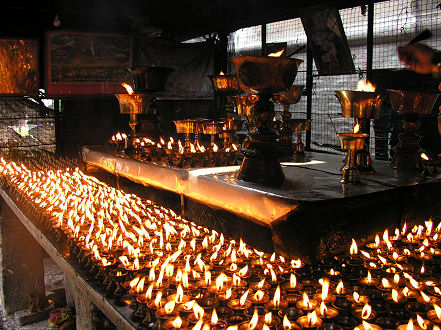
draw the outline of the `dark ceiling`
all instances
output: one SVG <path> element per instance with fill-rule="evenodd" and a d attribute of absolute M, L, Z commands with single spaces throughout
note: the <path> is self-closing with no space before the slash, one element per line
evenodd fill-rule
<path fill-rule="evenodd" d="M 275 0 L 142 0 L 51 0 L 47 1 L 2 1 L 0 8 L 0 26 L 3 36 L 41 36 L 45 30 L 54 28 L 53 23 L 54 15 L 58 13 L 61 23 L 60 29 L 91 31 L 101 31 L 151 34 L 165 33 L 180 40 L 213 32 L 224 32 L 228 33 L 241 28 L 299 16 L 299 10 L 313 5 L 333 5 L 339 8 L 360 5 L 368 1 L 348 0 L 331 1 L 327 0 L 293 0 L 287 1 Z"/>

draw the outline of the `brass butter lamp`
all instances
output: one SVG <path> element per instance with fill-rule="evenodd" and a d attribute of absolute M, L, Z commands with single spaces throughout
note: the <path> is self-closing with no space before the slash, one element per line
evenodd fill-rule
<path fill-rule="evenodd" d="M 360 183 L 360 177 L 358 169 L 356 165 L 356 152 L 362 150 L 363 150 L 366 138 L 368 138 L 370 134 L 362 133 L 358 133 L 358 126 L 357 124 L 352 133 L 337 133 L 337 135 L 340 140 L 341 144 L 341 148 L 348 151 L 345 164 L 342 170 L 343 174 L 340 182 L 345 184 L 348 183 Z"/>
<path fill-rule="evenodd" d="M 416 134 L 421 125 L 420 116 L 430 114 L 440 94 L 439 93 L 412 91 L 399 90 L 387 89 L 394 110 L 400 113 L 402 117 L 402 123 L 403 131 L 399 136 L 399 143 L 395 148 L 395 152 L 391 164 L 392 169 L 407 170 L 419 169 L 423 167 L 421 157 L 422 150 L 419 145 L 420 137 Z"/>
<path fill-rule="evenodd" d="M 355 124 L 359 125 L 361 133 L 369 134 L 369 121 L 372 119 L 378 119 L 380 115 L 380 111 L 383 98 L 379 92 L 371 91 L 362 91 L 338 90 L 335 93 L 341 104 L 343 117 L 351 118 L 349 117 L 355 118 Z M 363 149 L 355 151 L 355 160 L 356 166 L 360 172 L 370 174 L 375 173 L 370 153 L 367 144 L 365 144 Z"/>
<path fill-rule="evenodd" d="M 291 156 L 294 152 L 297 154 L 304 154 L 304 144 L 302 149 L 301 147 L 302 146 L 301 139 L 301 131 L 303 131 L 298 129 L 305 126 L 298 125 L 299 121 L 292 122 L 291 119 L 292 115 L 289 110 L 290 105 L 298 103 L 300 100 L 302 92 L 305 86 L 303 85 L 292 85 L 289 90 L 281 94 L 273 96 L 273 101 L 278 104 L 282 105 L 283 111 L 281 114 L 281 119 L 282 119 L 280 131 L 280 147 L 282 151 L 284 156 Z M 298 134 L 298 141 L 296 144 L 297 148 L 293 148 L 293 135 L 294 129 Z"/>
<path fill-rule="evenodd" d="M 284 175 L 278 158 L 280 154 L 277 149 L 277 136 L 273 129 L 274 105 L 270 100 L 272 96 L 287 91 L 292 85 L 296 77 L 299 65 L 303 62 L 302 60 L 283 57 L 272 57 L 242 56 L 240 57 L 232 57 L 231 60 L 235 66 L 236 76 L 240 87 L 245 92 L 257 96 L 257 100 L 251 111 L 251 115 L 255 124 L 256 128 L 248 134 L 249 143 L 248 147 L 241 150 L 244 158 L 238 173 L 238 178 L 242 180 L 268 185 L 278 186 L 284 182 Z"/>

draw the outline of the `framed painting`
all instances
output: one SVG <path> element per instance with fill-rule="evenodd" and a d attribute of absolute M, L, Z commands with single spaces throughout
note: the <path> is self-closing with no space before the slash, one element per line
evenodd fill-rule
<path fill-rule="evenodd" d="M 327 75 L 350 74 L 355 73 L 355 68 L 339 12 L 336 8 L 332 7 L 331 8 L 315 7 L 301 11 L 301 21 L 308 39 L 308 45 L 312 52 L 317 69 L 320 75 Z"/>
<path fill-rule="evenodd" d="M 2 38 L 0 41 L 0 95 L 9 96 L 37 96 L 39 91 L 39 43 L 37 39 Z"/>
<path fill-rule="evenodd" d="M 121 86 L 122 82 L 131 83 L 131 76 L 129 70 L 132 64 L 132 40 L 131 36 L 113 34 L 60 31 L 49 31 L 46 37 L 46 91 L 49 96 L 87 95 L 124 93 L 125 89 Z"/>

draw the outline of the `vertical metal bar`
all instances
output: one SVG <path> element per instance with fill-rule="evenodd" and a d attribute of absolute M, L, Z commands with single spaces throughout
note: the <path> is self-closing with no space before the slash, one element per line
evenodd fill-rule
<path fill-rule="evenodd" d="M 312 98 L 313 76 L 313 58 L 312 53 L 309 46 L 309 42 L 308 41 L 307 52 L 307 60 L 306 67 L 307 65 L 306 88 L 307 102 L 306 109 L 307 119 L 311 119 L 312 117 Z M 311 129 L 306 131 L 306 142 L 305 149 L 307 150 L 311 150 Z"/>
<path fill-rule="evenodd" d="M 373 28 L 374 22 L 374 4 L 373 0 L 369 0 L 368 5 L 368 17 L 367 40 L 367 57 L 366 74 L 366 78 L 369 82 L 372 78 L 373 58 L 373 42 L 374 26 Z M 370 120 L 367 120 L 365 129 L 368 134 L 370 131 Z M 368 151 L 370 146 L 370 141 L 367 139 L 365 147 Z"/>
<path fill-rule="evenodd" d="M 186 217 L 185 202 L 185 196 L 182 194 L 180 194 L 180 201 L 181 211 L 181 215 L 184 219 Z"/>
<path fill-rule="evenodd" d="M 56 155 L 60 155 L 61 151 L 60 139 L 61 135 L 60 128 L 60 104 L 61 100 L 55 99 L 54 102 L 54 108 L 55 132 Z"/>
<path fill-rule="evenodd" d="M 367 39 L 367 56 L 366 75 L 368 81 L 372 78 L 373 56 L 373 42 L 374 26 L 373 28 L 374 22 L 374 1 L 370 0 L 368 4 L 368 18 Z"/>
<path fill-rule="evenodd" d="M 266 34 L 267 32 L 266 23 L 261 25 L 261 54 L 262 56 L 266 56 L 267 51 L 266 40 Z"/>

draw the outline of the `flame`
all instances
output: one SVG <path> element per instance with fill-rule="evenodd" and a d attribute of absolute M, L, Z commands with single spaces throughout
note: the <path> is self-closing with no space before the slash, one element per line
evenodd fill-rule
<path fill-rule="evenodd" d="M 394 289 L 392 289 L 392 293 L 391 294 L 393 301 L 397 303 L 399 302 L 398 297 L 398 291 Z"/>
<path fill-rule="evenodd" d="M 192 310 L 195 303 L 195 300 L 192 300 L 184 304 L 183 305 L 185 310 L 188 311 Z"/>
<path fill-rule="evenodd" d="M 291 272 L 290 279 L 290 288 L 295 288 L 297 284 L 296 276 L 292 273 Z"/>
<path fill-rule="evenodd" d="M 263 299 L 264 293 L 263 291 L 259 290 L 255 292 L 254 296 L 254 300 L 257 301 L 261 301 Z"/>
<path fill-rule="evenodd" d="M 175 301 L 171 300 L 172 301 L 167 302 L 164 307 L 166 314 L 171 314 L 173 312 L 175 305 Z"/>
<path fill-rule="evenodd" d="M 202 319 L 199 319 L 198 321 L 192 329 L 193 330 L 201 330 L 202 328 L 204 323 Z"/>
<path fill-rule="evenodd" d="M 318 320 L 317 316 L 315 311 L 311 312 L 313 313 L 309 313 L 307 314 L 308 324 L 310 327 L 316 325 Z"/>
<path fill-rule="evenodd" d="M 280 305 L 280 297 L 281 295 L 280 286 L 278 285 L 274 294 L 273 301 L 273 305 L 276 307 Z"/>
<path fill-rule="evenodd" d="M 180 328 L 182 325 L 182 320 L 178 315 L 177 317 L 172 323 L 173 327 L 176 328 Z"/>
<path fill-rule="evenodd" d="M 255 309 L 252 317 L 249 323 L 249 325 L 248 329 L 254 329 L 257 325 L 259 316 L 258 318 L 258 316 L 257 309 Z"/>
<path fill-rule="evenodd" d="M 368 270 L 367 276 L 367 280 L 368 284 L 371 284 L 372 280 L 372 277 L 370 271 Z"/>
<path fill-rule="evenodd" d="M 344 286 L 342 281 L 340 280 L 336 288 L 336 292 L 339 294 L 343 294 L 344 290 Z"/>
<path fill-rule="evenodd" d="M 371 314 L 372 310 L 371 306 L 367 303 L 366 303 L 363 308 L 362 310 L 362 314 L 361 315 L 362 319 L 366 320 L 369 319 L 369 318 Z"/>
<path fill-rule="evenodd" d="M 438 319 L 439 320 L 441 320 L 441 307 L 436 304 L 433 305 L 433 306 Z"/>
<path fill-rule="evenodd" d="M 214 308 L 212 313 L 211 320 L 211 325 L 216 325 L 218 322 L 218 317 L 216 311 L 216 309 Z"/>
<path fill-rule="evenodd" d="M 196 303 L 193 306 L 193 312 L 195 316 L 196 319 L 198 320 L 202 319 L 202 318 L 204 314 L 204 309 Z"/>
<path fill-rule="evenodd" d="M 353 297 L 355 302 L 358 303 L 360 302 L 360 295 L 355 291 L 354 290 Z"/>
<path fill-rule="evenodd" d="M 225 299 L 229 299 L 232 295 L 232 290 L 231 288 L 225 291 Z"/>
<path fill-rule="evenodd" d="M 136 287 L 136 292 L 139 293 L 143 292 L 144 290 L 145 277 L 143 277 L 138 283 Z"/>
<path fill-rule="evenodd" d="M 362 323 L 362 324 L 364 328 L 364 330 L 371 330 L 373 329 L 370 323 L 367 322 L 363 320 Z"/>
<path fill-rule="evenodd" d="M 311 306 L 308 296 L 306 292 L 304 292 L 303 295 L 303 305 L 308 309 L 312 308 L 311 307 Z"/>
<path fill-rule="evenodd" d="M 397 273 L 395 274 L 394 275 L 394 279 L 393 279 L 395 284 L 398 285 L 400 281 L 400 277 L 398 273 Z"/>
<path fill-rule="evenodd" d="M 271 280 L 273 283 L 277 283 L 277 277 L 274 271 L 272 270 L 274 269 L 270 269 L 271 279 Z"/>
<path fill-rule="evenodd" d="M 352 239 L 352 243 L 350 247 L 350 254 L 353 255 L 358 253 L 358 248 L 356 243 L 354 239 Z M 355 130 L 354 133 L 356 133 Z"/>
<path fill-rule="evenodd" d="M 382 279 L 381 281 L 384 288 L 388 288 L 390 287 L 390 283 L 389 282 L 386 278 L 382 278 Z"/>
<path fill-rule="evenodd" d="M 129 286 L 132 288 L 135 287 L 138 283 L 140 279 L 140 276 L 137 276 L 137 277 L 133 279 L 133 280 L 129 282 Z"/>
<path fill-rule="evenodd" d="M 218 147 L 215 143 L 213 146 L 213 152 L 217 152 L 219 148 Z"/>
<path fill-rule="evenodd" d="M 425 153 L 421 153 L 421 155 L 420 155 L 422 159 L 426 160 L 427 162 L 429 159 L 429 158 Z"/>
<path fill-rule="evenodd" d="M 246 265 L 246 266 L 239 270 L 238 274 L 242 277 L 246 275 L 248 271 L 248 265 Z"/>
<path fill-rule="evenodd" d="M 286 49 L 282 49 L 282 50 L 277 52 L 268 54 L 268 57 L 280 57 L 283 53 L 285 50 Z"/>
<path fill-rule="evenodd" d="M 372 83 L 368 81 L 366 82 L 362 80 L 361 80 L 357 82 L 357 87 L 356 91 L 374 92 L 375 92 L 376 88 Z"/>
<path fill-rule="evenodd" d="M 420 293 L 423 299 L 426 303 L 429 303 L 430 301 L 430 297 L 427 295 L 422 291 L 420 291 Z"/>
<path fill-rule="evenodd" d="M 264 285 L 265 281 L 265 278 L 263 279 L 259 282 L 258 283 L 257 287 L 260 289 L 262 289 Z"/>
<path fill-rule="evenodd" d="M 128 94 L 130 94 L 130 95 L 134 93 L 133 89 L 130 85 L 126 83 L 122 83 L 121 86 L 125 88 Z"/>
<path fill-rule="evenodd" d="M 233 285 L 235 286 L 239 286 L 241 282 L 241 278 L 235 274 L 233 274 Z"/>
<path fill-rule="evenodd" d="M 300 259 L 296 259 L 298 260 L 291 260 L 291 266 L 294 268 L 300 268 L 302 264 Z"/>
<path fill-rule="evenodd" d="M 266 313 L 264 317 L 265 323 L 267 324 L 271 324 L 272 320 L 272 313 L 271 311 L 267 313 Z"/>
<path fill-rule="evenodd" d="M 327 298 L 329 290 L 329 280 L 327 279 L 322 279 L 321 281 L 322 289 L 321 298 L 323 301 Z"/>
<path fill-rule="evenodd" d="M 204 274 L 204 280 L 206 285 L 209 286 L 211 283 L 211 272 L 207 270 L 206 270 Z"/>
<path fill-rule="evenodd" d="M 155 306 L 159 307 L 161 303 L 162 296 L 162 292 L 160 291 L 159 291 L 156 296 L 155 299 Z"/>
<path fill-rule="evenodd" d="M 412 330 L 414 329 L 413 325 L 413 321 L 414 320 L 410 319 L 407 325 L 406 330 Z"/>
<path fill-rule="evenodd" d="M 418 314 L 417 315 L 417 321 L 419 325 L 422 329 L 427 329 L 427 325 L 423 318 Z"/>
<path fill-rule="evenodd" d="M 288 319 L 286 313 L 283 318 L 283 329 L 286 330 L 290 330 L 291 328 L 291 323 Z"/>
<path fill-rule="evenodd" d="M 224 75 L 223 71 L 222 71 L 218 74 L 220 75 Z"/>
<path fill-rule="evenodd" d="M 358 123 L 353 127 L 353 132 L 354 134 L 359 132 L 360 127 Z"/>
<path fill-rule="evenodd" d="M 327 308 L 323 300 L 320 305 L 320 314 L 326 318 L 327 316 Z"/>
<path fill-rule="evenodd" d="M 183 299 L 183 297 L 184 293 L 182 288 L 181 285 L 178 285 L 176 294 L 175 298 L 175 302 L 178 303 L 182 303 Z"/>
<path fill-rule="evenodd" d="M 249 293 L 249 290 L 247 290 L 241 297 L 239 301 L 241 307 L 242 306 L 245 304 L 247 297 Z"/>

